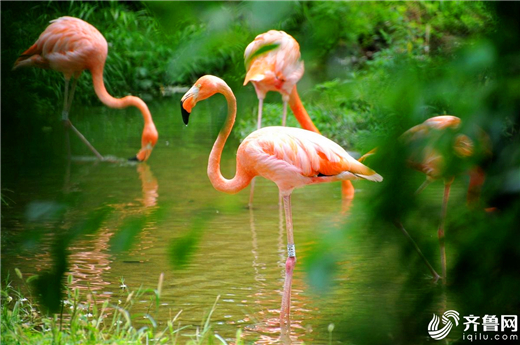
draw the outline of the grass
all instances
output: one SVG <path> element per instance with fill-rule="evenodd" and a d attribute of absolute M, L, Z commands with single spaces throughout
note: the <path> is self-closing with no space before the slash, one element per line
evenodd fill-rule
<path fill-rule="evenodd" d="M 72 279 L 69 275 L 65 296 L 62 301 L 61 312 L 53 315 L 47 315 L 39 309 L 30 296 L 26 296 L 8 282 L 2 287 L 1 294 L 2 305 L 1 309 L 2 317 L 1 324 L 2 344 L 144 344 L 187 344 L 191 345 L 206 344 L 228 344 L 225 340 L 213 330 L 211 320 L 212 314 L 217 309 L 218 297 L 199 327 L 183 326 L 179 320 L 182 310 L 177 311 L 164 325 L 157 322 L 156 317 L 159 312 L 162 284 L 165 275 L 161 274 L 156 290 L 141 288 L 130 292 L 122 278 L 121 287 L 126 297 L 114 301 L 110 299 L 99 301 L 96 295 L 90 290 L 83 292 L 76 288 L 71 288 Z M 147 297 L 151 300 L 146 313 L 132 311 L 135 302 Z M 236 335 L 236 344 L 241 344 L 241 331 L 239 328 Z M 22 278 L 21 272 L 16 269 L 16 274 Z M 30 285 L 30 278 L 24 282 Z"/>

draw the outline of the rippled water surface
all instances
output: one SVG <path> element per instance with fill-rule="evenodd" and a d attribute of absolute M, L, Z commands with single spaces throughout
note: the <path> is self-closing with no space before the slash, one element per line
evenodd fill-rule
<path fill-rule="evenodd" d="M 115 163 L 97 162 L 76 136 L 70 135 L 71 160 L 67 158 L 66 136 L 56 116 L 55 125 L 37 130 L 18 140 L 2 143 L 2 184 L 10 203 L 2 209 L 2 276 L 18 267 L 27 276 L 45 272 L 53 268 L 53 248 L 65 233 L 77 233 L 68 246 L 68 272 L 73 278 L 73 286 L 94 291 L 101 299 L 110 298 L 116 300 L 127 295 L 120 288 L 122 277 L 129 288 L 156 288 L 160 274 L 165 273 L 159 314 L 153 314 L 162 325 L 181 310 L 179 325 L 199 326 L 219 295 L 212 319 L 214 331 L 227 339 L 233 339 L 239 326 L 247 342 L 276 343 L 280 340 L 278 320 L 283 282 L 286 244 L 283 214 L 278 204 L 278 190 L 272 182 L 258 178 L 253 210 L 248 210 L 249 187 L 236 195 L 226 195 L 213 189 L 206 174 L 207 158 L 226 110 L 221 99 L 198 105 L 188 128 L 183 125 L 178 109 L 178 100 L 150 105 L 161 137 L 147 164 L 131 164 L 123 159 L 133 156 L 139 148 L 142 120 L 135 110 L 113 110 L 101 107 L 87 109 L 73 108 L 71 120 L 101 153 L 121 160 Z M 381 258 L 389 254 L 385 249 L 372 254 L 371 235 L 346 231 L 349 245 L 336 255 L 340 262 L 315 262 L 310 259 L 326 248 L 317 244 L 318 240 L 337 230 L 350 215 L 342 213 L 340 183 L 306 187 L 294 192 L 292 201 L 296 245 L 298 255 L 293 284 L 291 340 L 295 343 L 329 343 L 328 326 L 350 314 L 353 321 L 364 312 L 364 305 L 391 296 L 402 298 L 400 269 L 393 261 L 381 266 Z M 223 175 L 229 178 L 234 174 L 236 148 L 240 141 L 232 138 L 227 144 L 222 161 Z M 330 271 L 334 271 L 332 288 L 323 291 L 309 284 L 314 275 Z M 90 231 L 84 227 L 96 212 L 107 212 L 98 230 Z M 144 313 L 151 303 L 148 295 L 133 308 Z M 331 339 L 345 339 L 346 326 L 335 330 Z M 363 188 L 369 188 L 371 184 L 363 184 L 356 197 L 363 198 Z M 219 116 L 210 117 L 209 111 L 213 108 Z M 414 296 L 419 290 L 410 290 L 407 297 Z M 398 313 L 397 309 L 383 312 Z"/>

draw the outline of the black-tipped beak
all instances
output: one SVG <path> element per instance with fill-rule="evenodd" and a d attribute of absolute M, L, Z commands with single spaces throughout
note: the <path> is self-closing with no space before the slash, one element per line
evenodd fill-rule
<path fill-rule="evenodd" d="M 128 158 L 128 161 L 133 161 L 140 162 L 140 160 L 136 157 L 138 156 L 136 156 Z"/>
<path fill-rule="evenodd" d="M 181 102 L 181 111 L 183 119 L 183 123 L 184 121 L 185 125 L 188 125 L 189 120 L 190 112 L 184 109 L 182 100 Z"/>

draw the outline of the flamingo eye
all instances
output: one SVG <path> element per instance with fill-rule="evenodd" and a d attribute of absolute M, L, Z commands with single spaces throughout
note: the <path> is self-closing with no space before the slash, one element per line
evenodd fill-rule
<path fill-rule="evenodd" d="M 202 85 L 200 83 L 196 86 L 199 88 L 201 88 Z"/>

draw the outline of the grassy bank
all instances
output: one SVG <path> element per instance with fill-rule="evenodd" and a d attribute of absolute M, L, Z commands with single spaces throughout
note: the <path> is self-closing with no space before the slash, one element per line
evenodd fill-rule
<path fill-rule="evenodd" d="M 121 284 L 121 295 L 110 299 L 100 300 L 93 291 L 73 288 L 70 275 L 60 313 L 48 316 L 33 302 L 32 298 L 23 294 L 9 282 L 3 284 L 1 292 L 2 305 L 1 310 L 1 334 L 2 344 L 150 344 L 228 344 L 212 327 L 211 316 L 217 307 L 218 295 L 213 306 L 208 306 L 209 310 L 199 326 L 185 326 L 178 320 L 183 310 L 170 310 L 172 318 L 164 323 L 155 320 L 160 308 L 163 275 L 160 275 L 157 289 L 148 289 L 140 288 L 134 291 L 129 290 L 123 280 Z M 149 304 L 146 313 L 135 311 L 135 303 L 149 298 Z M 238 340 L 234 344 L 241 344 L 239 328 L 236 336 Z M 18 277 L 22 279 L 22 274 L 17 270 Z M 31 278 L 25 283 L 30 284 Z"/>

